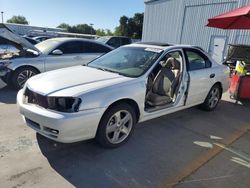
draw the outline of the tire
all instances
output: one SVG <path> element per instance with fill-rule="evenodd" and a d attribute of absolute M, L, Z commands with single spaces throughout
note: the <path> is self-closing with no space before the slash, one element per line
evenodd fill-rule
<path fill-rule="evenodd" d="M 7 84 L 7 81 L 5 77 L 0 77 L 2 82 L 5 82 L 3 83 Z"/>
<path fill-rule="evenodd" d="M 31 67 L 22 67 L 20 68 L 19 68 L 13 72 L 11 80 L 12 82 L 13 87 L 18 90 L 22 88 L 27 80 L 31 77 L 39 73 L 35 68 Z"/>
<path fill-rule="evenodd" d="M 2 77 L 0 77 L 2 81 L 8 85 L 9 83 L 10 85 L 10 79 L 9 79 L 11 75 L 11 72 L 8 72 L 10 73 L 6 73 L 8 74 Z"/>
<path fill-rule="evenodd" d="M 217 106 L 220 100 L 222 95 L 222 91 L 220 86 L 217 84 L 213 86 L 209 92 L 204 102 L 201 106 L 202 109 L 206 111 L 213 111 Z"/>
<path fill-rule="evenodd" d="M 120 103 L 112 107 L 105 112 L 99 124 L 95 140 L 103 147 L 113 148 L 118 147 L 126 143 L 133 133 L 136 122 L 136 116 L 135 112 L 131 106 L 126 103 Z"/>

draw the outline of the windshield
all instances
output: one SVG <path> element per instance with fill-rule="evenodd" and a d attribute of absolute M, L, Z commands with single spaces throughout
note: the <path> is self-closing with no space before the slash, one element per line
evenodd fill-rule
<path fill-rule="evenodd" d="M 48 39 L 50 40 L 46 40 L 35 45 L 36 48 L 40 51 L 44 53 L 49 52 L 56 47 L 59 43 L 59 41 L 54 39 Z"/>
<path fill-rule="evenodd" d="M 101 69 L 105 71 L 108 71 L 118 73 L 125 76 L 132 77 L 138 77 L 144 74 L 152 65 L 158 58 L 160 55 L 162 51 L 161 49 L 147 48 L 137 47 L 121 47 L 95 60 L 88 64 L 88 66 Z"/>
<path fill-rule="evenodd" d="M 111 38 L 107 37 L 101 37 L 95 40 L 102 43 L 105 43 Z"/>

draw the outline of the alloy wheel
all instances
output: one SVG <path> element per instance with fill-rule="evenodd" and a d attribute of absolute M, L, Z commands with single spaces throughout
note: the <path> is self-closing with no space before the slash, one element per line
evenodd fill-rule
<path fill-rule="evenodd" d="M 36 74 L 36 73 L 31 70 L 25 70 L 21 72 L 20 73 L 17 78 L 17 82 L 19 85 L 19 86 L 23 87 L 25 83 L 28 79 Z"/>
<path fill-rule="evenodd" d="M 106 136 L 110 143 L 111 142 L 112 144 L 116 144 L 120 143 L 126 139 L 129 135 L 131 131 L 133 124 L 133 119 L 131 113 L 125 110 L 120 110 L 111 116 L 106 127 Z"/>
<path fill-rule="evenodd" d="M 214 87 L 210 93 L 208 102 L 209 106 L 211 109 L 215 107 L 218 103 L 220 98 L 220 93 L 219 88 L 215 87 L 215 89 Z"/>

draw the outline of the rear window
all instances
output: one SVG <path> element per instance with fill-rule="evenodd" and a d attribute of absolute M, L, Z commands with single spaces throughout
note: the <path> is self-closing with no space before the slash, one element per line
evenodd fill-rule
<path fill-rule="evenodd" d="M 212 64 L 208 58 L 208 57 L 203 54 L 199 51 L 194 49 L 186 49 L 185 51 L 188 62 L 188 69 L 189 71 L 203 69 L 211 67 L 211 63 Z"/>

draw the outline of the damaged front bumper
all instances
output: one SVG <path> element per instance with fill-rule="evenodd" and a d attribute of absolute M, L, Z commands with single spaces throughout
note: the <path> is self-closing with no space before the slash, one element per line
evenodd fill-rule
<path fill-rule="evenodd" d="M 0 77 L 6 77 L 7 75 L 11 70 L 4 66 L 0 66 Z"/>

